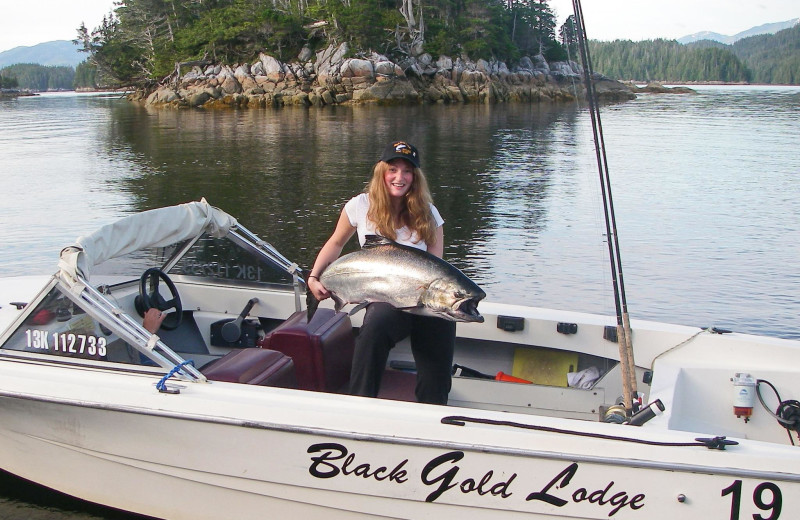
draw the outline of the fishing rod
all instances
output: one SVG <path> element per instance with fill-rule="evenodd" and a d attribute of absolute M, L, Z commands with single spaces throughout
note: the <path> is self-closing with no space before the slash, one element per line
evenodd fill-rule
<path fill-rule="evenodd" d="M 580 0 L 573 0 L 573 5 L 579 50 L 584 68 L 584 78 L 586 85 L 586 95 L 591 117 L 596 156 L 600 178 L 607 237 L 617 319 L 617 338 L 619 346 L 622 377 L 624 406 L 629 414 L 634 412 L 633 404 L 637 389 L 630 323 L 625 293 L 621 259 L 608 164 L 602 130 L 599 107 L 597 102 L 596 93 L 592 79 L 594 75 L 590 58 L 582 8 Z"/>

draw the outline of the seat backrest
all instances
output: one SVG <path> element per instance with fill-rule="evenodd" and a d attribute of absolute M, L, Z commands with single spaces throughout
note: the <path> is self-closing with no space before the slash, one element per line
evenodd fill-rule
<path fill-rule="evenodd" d="M 297 311 L 259 341 L 259 346 L 280 352 L 293 359 L 299 389 L 330 392 L 344 392 L 349 381 L 354 348 L 354 340 L 351 322 L 348 313 L 336 312 L 331 309 L 319 308 L 308 323 L 306 311 Z"/>

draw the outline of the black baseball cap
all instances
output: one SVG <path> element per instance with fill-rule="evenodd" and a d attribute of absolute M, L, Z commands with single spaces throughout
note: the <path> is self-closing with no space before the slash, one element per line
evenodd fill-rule
<path fill-rule="evenodd" d="M 412 163 L 415 168 L 420 168 L 419 154 L 415 146 L 403 141 L 396 141 L 387 145 L 380 159 L 381 161 L 388 162 L 396 158 L 400 158 L 405 159 Z"/>

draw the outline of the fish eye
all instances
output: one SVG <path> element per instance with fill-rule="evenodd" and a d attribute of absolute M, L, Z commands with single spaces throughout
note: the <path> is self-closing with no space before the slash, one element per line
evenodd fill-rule
<path fill-rule="evenodd" d="M 455 298 L 460 299 L 464 298 L 467 295 L 462 291 L 455 291 L 454 296 Z"/>

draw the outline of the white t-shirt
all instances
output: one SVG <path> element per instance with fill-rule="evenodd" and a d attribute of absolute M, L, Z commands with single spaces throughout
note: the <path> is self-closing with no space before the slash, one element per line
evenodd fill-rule
<path fill-rule="evenodd" d="M 344 206 L 344 210 L 348 217 L 350 224 L 356 228 L 360 245 L 363 247 L 365 242 L 366 236 L 379 234 L 375 229 L 374 223 L 366 218 L 369 207 L 369 199 L 367 193 L 361 193 L 348 201 Z M 405 227 L 396 230 L 397 237 L 396 242 L 423 250 L 427 250 L 427 245 L 424 241 L 420 240 L 416 232 L 412 234 L 406 225 Z M 437 227 L 443 225 L 444 221 L 435 206 L 431 203 L 431 211 Z"/>

